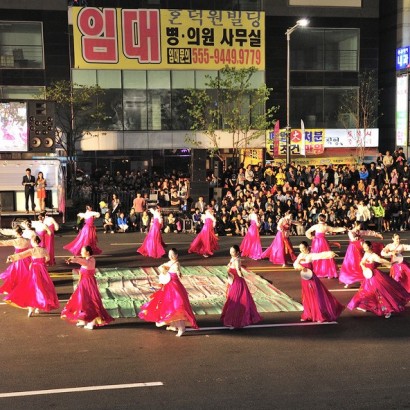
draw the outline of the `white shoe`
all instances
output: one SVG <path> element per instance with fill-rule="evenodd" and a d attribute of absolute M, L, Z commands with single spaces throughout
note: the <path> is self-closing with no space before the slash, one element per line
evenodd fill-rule
<path fill-rule="evenodd" d="M 156 322 L 156 327 L 161 327 L 167 324 L 164 322 Z"/>
<path fill-rule="evenodd" d="M 358 310 L 364 312 L 366 312 L 366 310 L 362 308 L 358 308 L 360 307 L 356 308 Z"/>
<path fill-rule="evenodd" d="M 86 323 L 88 324 L 84 325 L 84 329 L 91 330 L 95 329 L 94 328 L 94 325 L 90 322 L 91 323 Z"/>
<path fill-rule="evenodd" d="M 82 322 L 78 322 L 76 323 L 76 327 L 84 327 L 86 323 L 81 321 Z"/>
<path fill-rule="evenodd" d="M 171 331 L 177 331 L 179 330 L 175 327 L 173 326 L 170 326 L 166 327 L 166 330 Z"/>
<path fill-rule="evenodd" d="M 386 320 L 387 319 L 391 317 L 391 313 L 389 313 L 385 315 Z"/>
<path fill-rule="evenodd" d="M 37 307 L 34 311 L 35 314 L 39 314 L 40 312 L 40 311 Z"/>
<path fill-rule="evenodd" d="M 31 316 L 32 318 L 33 310 L 32 308 L 28 308 L 28 315 L 26 315 L 30 318 Z"/>
<path fill-rule="evenodd" d="M 178 337 L 180 337 L 185 333 L 185 329 L 178 329 L 178 333 L 175 335 Z"/>
<path fill-rule="evenodd" d="M 344 287 L 344 289 L 348 289 L 349 285 L 347 283 Z"/>

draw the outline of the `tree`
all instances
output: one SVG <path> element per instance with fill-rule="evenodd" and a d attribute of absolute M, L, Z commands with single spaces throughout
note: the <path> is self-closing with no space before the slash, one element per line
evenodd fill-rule
<path fill-rule="evenodd" d="M 44 99 L 55 103 L 55 122 L 57 127 L 56 138 L 56 145 L 60 145 L 64 151 L 67 159 L 67 168 L 69 188 L 68 192 L 73 194 L 76 183 L 76 145 L 90 129 L 98 129 L 99 125 L 105 118 L 104 111 L 104 106 L 98 101 L 98 97 L 103 94 L 103 90 L 96 85 L 90 86 L 79 85 L 66 80 L 62 80 L 54 83 L 45 89 Z"/>
<path fill-rule="evenodd" d="M 356 161 L 362 164 L 365 154 L 366 145 L 365 140 L 367 130 L 376 126 L 379 116 L 378 111 L 378 107 L 380 103 L 380 91 L 378 87 L 377 73 L 374 71 L 365 71 L 359 75 L 358 88 L 347 91 L 342 97 L 338 117 L 339 121 L 346 129 L 351 128 L 356 128 L 356 133 L 355 137 L 357 142 L 356 157 Z M 359 130 L 363 129 L 363 135 Z"/>
<path fill-rule="evenodd" d="M 239 159 L 240 151 L 249 147 L 250 143 L 262 135 L 273 125 L 273 114 L 277 107 L 266 109 L 266 103 L 272 90 L 264 84 L 256 88 L 252 84 L 252 77 L 258 70 L 254 67 L 236 69 L 238 68 L 226 66 L 214 77 L 207 75 L 206 90 L 193 90 L 184 98 L 188 105 L 187 111 L 192 121 L 191 131 L 204 133 L 207 139 L 205 146 L 210 152 L 211 156 L 217 156 L 221 158 L 220 151 L 221 131 L 229 132 L 232 138 L 232 145 L 234 161 Z M 188 141 L 197 146 L 204 146 L 202 142 L 188 136 Z"/>

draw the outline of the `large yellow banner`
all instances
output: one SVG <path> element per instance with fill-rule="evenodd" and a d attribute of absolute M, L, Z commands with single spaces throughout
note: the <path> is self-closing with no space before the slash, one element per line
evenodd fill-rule
<path fill-rule="evenodd" d="M 255 11 L 176 10 L 96 8 L 92 7 L 79 8 L 74 6 L 72 10 L 75 68 L 91 69 L 190 70 L 217 70 L 227 65 L 242 68 L 254 66 L 261 70 L 265 70 L 265 16 L 263 12 Z"/>

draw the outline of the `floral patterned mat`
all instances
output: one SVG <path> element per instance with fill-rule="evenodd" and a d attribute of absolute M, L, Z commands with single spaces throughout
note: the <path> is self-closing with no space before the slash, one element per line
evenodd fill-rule
<path fill-rule="evenodd" d="M 113 317 L 134 317 L 138 314 L 140 306 L 147 301 L 150 295 L 161 286 L 158 282 L 158 269 L 153 267 L 128 269 L 111 268 L 103 269 L 97 269 L 96 277 L 105 307 Z M 182 267 L 182 282 L 188 292 L 192 307 L 196 315 L 220 315 L 225 302 L 227 282 L 227 273 L 226 266 L 212 266 L 208 267 L 198 266 Z M 266 312 L 303 311 L 302 305 L 292 299 L 267 281 L 251 271 L 242 268 L 248 285 L 260 313 Z"/>

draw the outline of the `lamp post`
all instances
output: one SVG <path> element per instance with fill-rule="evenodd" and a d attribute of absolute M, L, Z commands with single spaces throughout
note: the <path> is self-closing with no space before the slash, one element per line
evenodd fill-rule
<path fill-rule="evenodd" d="M 286 133 L 286 163 L 289 164 L 290 162 L 290 140 L 291 135 L 290 116 L 290 37 L 293 32 L 299 27 L 305 27 L 309 24 L 309 20 L 305 19 L 299 19 L 293 27 L 288 28 L 286 32 L 287 44 L 287 97 L 286 114 L 287 118 Z"/>

